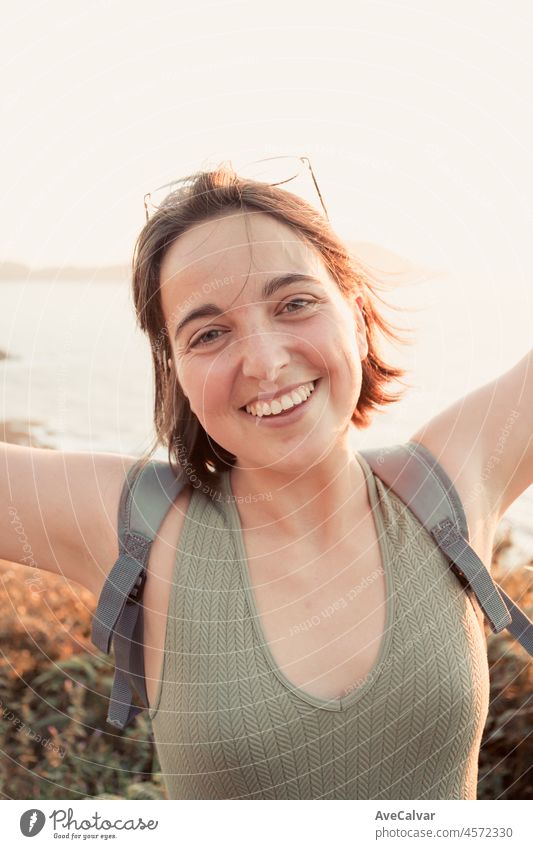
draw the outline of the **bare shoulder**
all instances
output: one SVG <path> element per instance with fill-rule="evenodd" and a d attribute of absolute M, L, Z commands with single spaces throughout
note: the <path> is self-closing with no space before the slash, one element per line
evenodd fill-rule
<path fill-rule="evenodd" d="M 89 558 L 86 586 L 91 583 L 90 589 L 98 596 L 112 567 L 119 556 L 118 515 L 120 501 L 128 473 L 138 458 L 127 456 L 112 455 L 113 459 L 108 460 L 100 470 L 102 498 L 101 504 L 92 518 L 96 531 L 94 535 L 95 543 L 93 551 L 85 553 Z M 148 569 L 148 577 L 159 574 L 166 576 L 179 539 L 190 499 L 191 487 L 184 485 L 167 511 L 151 547 Z"/>
<path fill-rule="evenodd" d="M 63 519 L 62 532 L 58 532 L 58 538 L 68 550 L 70 555 L 65 561 L 63 572 L 68 579 L 77 581 L 98 596 L 108 574 L 119 555 L 118 524 L 119 503 L 128 473 L 139 457 L 112 453 L 67 453 L 49 460 L 51 466 L 57 464 L 57 481 Z"/>
<path fill-rule="evenodd" d="M 189 507 L 193 489 L 191 485 L 184 485 L 176 497 L 163 520 L 151 547 L 148 567 L 147 581 L 144 593 L 145 603 L 150 603 L 152 587 L 156 587 L 156 593 L 159 593 L 158 579 L 170 581 L 175 558 L 187 512 Z"/>
<path fill-rule="evenodd" d="M 173 576 L 177 555 L 180 549 L 180 538 L 192 494 L 192 486 L 185 485 L 174 501 L 163 521 L 152 544 L 148 561 L 146 582 L 143 594 L 144 622 L 144 654 L 146 686 L 150 707 L 154 704 L 162 668 L 170 593 L 173 585 Z"/>
<path fill-rule="evenodd" d="M 92 454 L 93 474 L 87 469 L 89 476 L 82 474 L 79 465 L 73 479 L 79 483 L 84 479 L 89 492 L 84 501 L 84 508 L 79 510 L 80 527 L 84 541 L 80 548 L 80 564 L 83 570 L 77 580 L 98 596 L 111 569 L 119 555 L 118 524 L 118 513 L 121 496 L 129 471 L 139 458 L 130 455 L 108 454 Z M 87 465 L 89 460 L 80 458 L 74 462 Z M 82 496 L 80 492 L 78 500 L 81 504 Z"/>

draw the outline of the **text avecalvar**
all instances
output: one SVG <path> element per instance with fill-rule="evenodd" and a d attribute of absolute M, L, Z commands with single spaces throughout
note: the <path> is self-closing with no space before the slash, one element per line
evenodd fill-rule
<path fill-rule="evenodd" d="M 377 820 L 433 820 L 436 812 L 418 812 L 414 810 L 410 811 L 404 811 L 402 810 L 398 812 L 391 812 L 377 811 L 375 818 Z"/>

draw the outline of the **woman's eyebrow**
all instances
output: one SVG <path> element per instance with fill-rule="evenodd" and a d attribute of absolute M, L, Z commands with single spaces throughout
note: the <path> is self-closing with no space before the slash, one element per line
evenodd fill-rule
<path fill-rule="evenodd" d="M 280 289 L 296 282 L 308 282 L 322 285 L 318 278 L 302 273 L 288 273 L 290 274 L 279 275 L 272 278 L 264 284 L 261 295 L 264 299 L 268 299 Z M 199 318 L 210 317 L 224 314 L 225 311 L 215 304 L 210 303 L 206 303 L 195 308 L 187 313 L 179 322 L 176 327 L 174 335 L 175 340 L 187 324 Z"/>

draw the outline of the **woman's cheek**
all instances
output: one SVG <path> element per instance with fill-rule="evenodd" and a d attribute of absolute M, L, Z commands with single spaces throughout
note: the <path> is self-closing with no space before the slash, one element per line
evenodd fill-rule
<path fill-rule="evenodd" d="M 343 376 L 346 377 L 346 373 L 350 374 L 352 379 L 357 375 L 358 371 L 357 367 L 359 359 L 357 346 L 353 339 L 349 338 L 343 328 L 343 332 L 335 338 L 329 346 L 327 350 L 322 349 L 322 353 L 324 358 L 324 365 L 329 372 L 342 380 Z"/>
<path fill-rule="evenodd" d="M 228 395 L 221 380 L 214 379 L 213 376 L 198 376 L 194 386 L 193 394 L 191 407 L 204 426 L 205 429 L 209 431 L 209 426 L 211 422 L 215 422 L 228 407 L 229 404 Z"/>
<path fill-rule="evenodd" d="M 231 403 L 230 382 L 228 374 L 227 364 L 217 357 L 214 361 L 210 356 L 205 358 L 193 356 L 182 361 L 177 377 L 188 399 L 191 410 L 197 417 L 204 428 L 209 432 L 210 423 L 216 421 L 229 407 Z"/>

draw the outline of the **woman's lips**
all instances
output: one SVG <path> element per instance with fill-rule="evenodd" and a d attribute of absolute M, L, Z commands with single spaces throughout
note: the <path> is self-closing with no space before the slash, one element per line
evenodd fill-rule
<path fill-rule="evenodd" d="M 291 408 L 280 413 L 260 416 L 255 416 L 241 409 L 240 411 L 249 419 L 254 421 L 257 425 L 263 422 L 269 426 L 274 426 L 276 421 L 280 419 L 280 424 L 288 424 L 291 420 L 296 420 L 304 413 L 304 408 L 308 407 L 313 398 L 317 392 L 319 384 L 321 379 L 319 377 L 314 383 L 314 387 L 313 391 L 306 400 L 299 404 L 295 405 Z"/>

